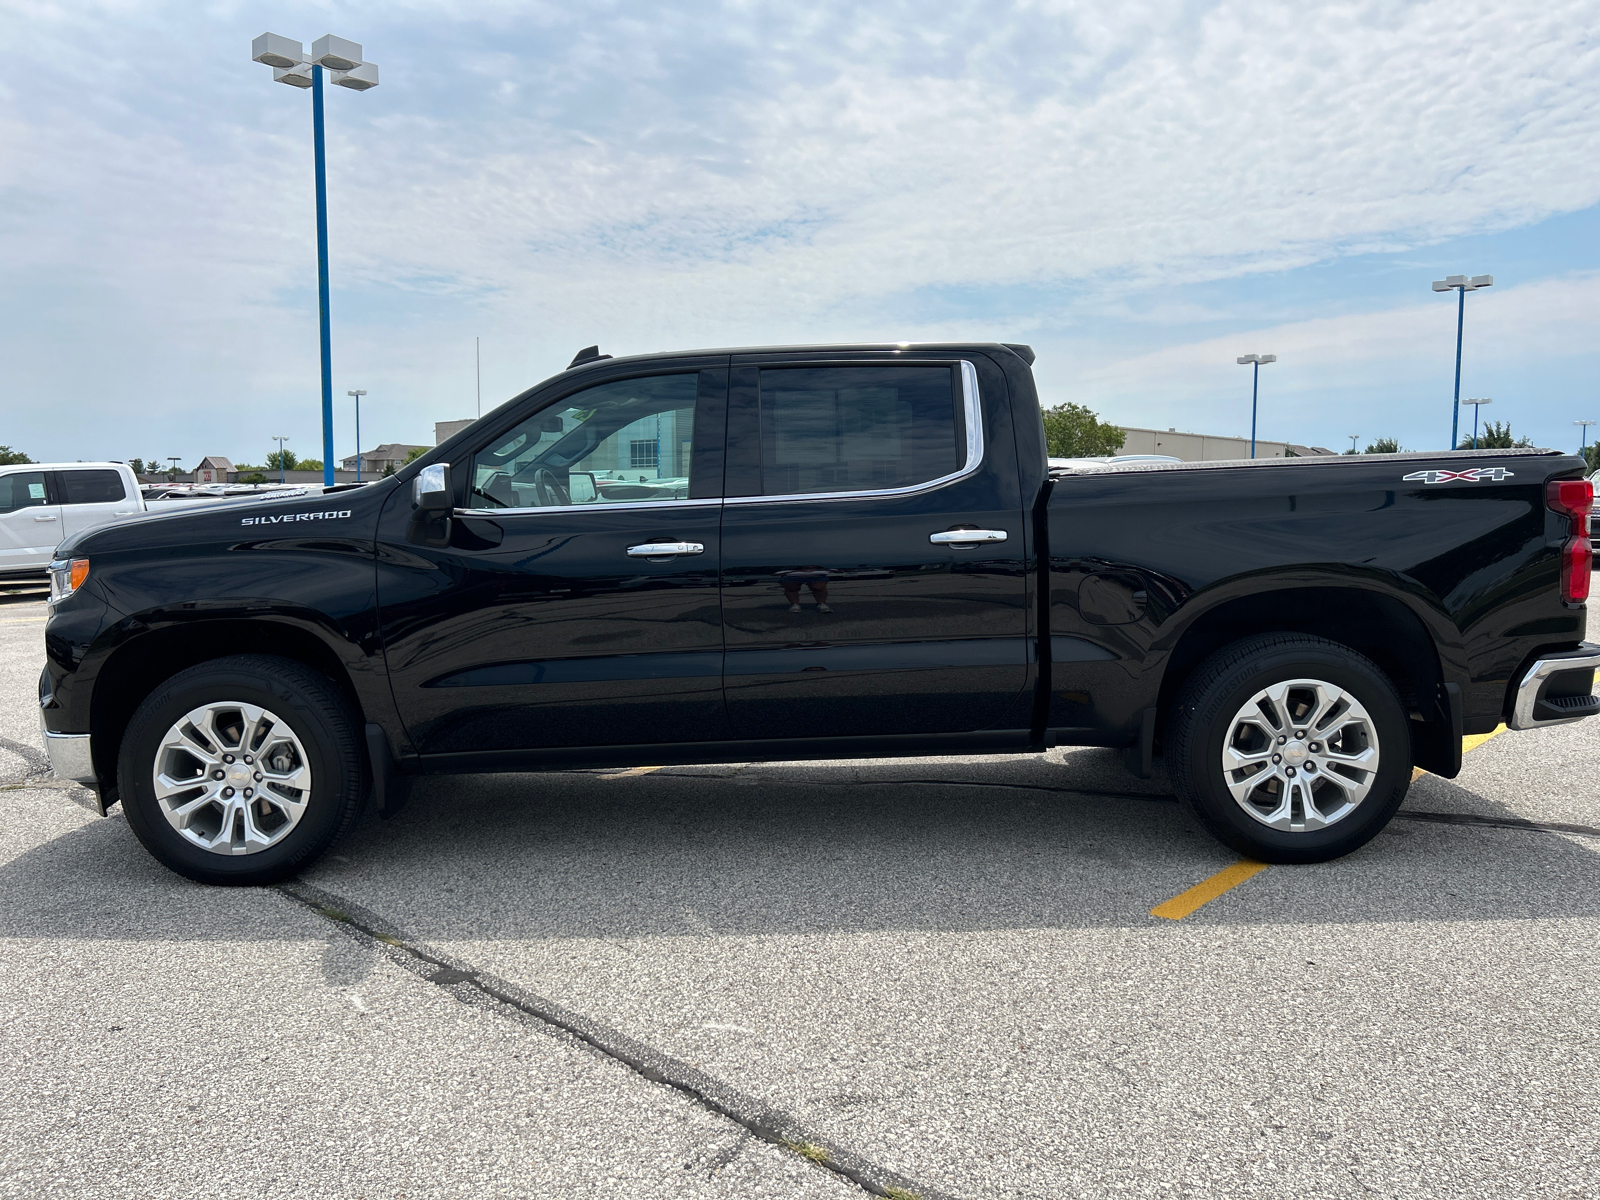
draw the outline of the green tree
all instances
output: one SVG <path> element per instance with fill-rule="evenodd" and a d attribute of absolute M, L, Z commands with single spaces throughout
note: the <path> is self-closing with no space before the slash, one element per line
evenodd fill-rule
<path fill-rule="evenodd" d="M 1117 426 L 1102 422 L 1088 407 L 1068 402 L 1051 409 L 1041 409 L 1048 454 L 1053 457 L 1077 458 L 1115 455 L 1125 443 L 1125 434 Z"/>
<path fill-rule="evenodd" d="M 385 478 L 394 476 L 396 472 L 392 462 L 386 465 L 382 475 Z"/>
<path fill-rule="evenodd" d="M 1586 446 L 1583 452 L 1587 465 L 1587 469 L 1592 472 L 1600 469 L 1600 442 Z"/>
<path fill-rule="evenodd" d="M 34 461 L 22 451 L 14 450 L 9 445 L 0 445 L 0 465 L 11 465 L 28 464 Z"/>
<path fill-rule="evenodd" d="M 252 484 L 260 484 L 268 482 L 267 478 L 260 470 L 255 470 L 248 473 L 243 473 L 238 476 L 238 482 Z"/>
<path fill-rule="evenodd" d="M 298 469 L 300 461 L 295 453 L 285 448 L 268 454 L 265 465 L 272 470 L 282 470 L 286 471 Z"/>
<path fill-rule="evenodd" d="M 1403 452 L 1403 448 L 1395 437 L 1376 438 L 1365 449 L 1364 453 L 1371 454 L 1390 454 Z"/>
<path fill-rule="evenodd" d="M 1477 448 L 1502 449 L 1532 446 L 1531 438 L 1525 436 L 1514 441 L 1509 422 L 1496 422 L 1490 421 L 1483 426 L 1477 435 Z M 1460 442 L 1458 449 L 1474 449 L 1473 438 L 1469 432 Z"/>
<path fill-rule="evenodd" d="M 143 459 L 138 457 L 127 460 L 127 464 L 136 476 L 145 473 L 145 464 Z"/>
<path fill-rule="evenodd" d="M 298 461 L 297 469 L 304 471 L 319 471 L 323 469 L 323 462 L 319 459 L 303 459 Z"/>
<path fill-rule="evenodd" d="M 428 452 L 426 447 L 414 447 L 409 451 L 404 464 L 409 464 Z"/>

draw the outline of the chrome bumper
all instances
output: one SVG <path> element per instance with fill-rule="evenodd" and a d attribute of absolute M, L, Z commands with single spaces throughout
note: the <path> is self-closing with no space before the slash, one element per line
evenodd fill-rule
<path fill-rule="evenodd" d="M 54 777 L 78 783 L 88 789 L 87 793 L 77 793 L 75 797 L 81 804 L 102 816 L 106 816 L 105 803 L 99 792 L 91 754 L 91 735 L 56 733 L 45 728 L 41 710 L 40 720 L 46 748 Z"/>
<path fill-rule="evenodd" d="M 1600 669 L 1600 645 L 1586 643 L 1576 650 L 1552 653 L 1537 660 L 1527 670 L 1517 688 L 1513 713 L 1508 725 L 1512 730 L 1524 730 L 1571 723 L 1600 713 L 1600 697 L 1567 696 L 1546 699 L 1542 694 L 1552 677 L 1563 672 Z"/>

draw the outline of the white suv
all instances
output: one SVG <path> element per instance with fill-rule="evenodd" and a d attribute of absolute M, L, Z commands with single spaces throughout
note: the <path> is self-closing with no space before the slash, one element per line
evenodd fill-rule
<path fill-rule="evenodd" d="M 127 464 L 110 462 L 76 463 L 0 465 L 0 577 L 43 574 L 57 546 L 63 539 L 84 529 L 145 510 L 136 477 Z"/>

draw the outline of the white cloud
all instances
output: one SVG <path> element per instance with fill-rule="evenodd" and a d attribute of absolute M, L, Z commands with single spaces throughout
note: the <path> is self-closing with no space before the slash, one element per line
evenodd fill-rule
<path fill-rule="evenodd" d="M 380 383 L 406 438 L 460 404 L 473 332 L 494 347 L 490 396 L 516 390 L 590 340 L 637 350 L 700 344 L 928 335 L 914 298 L 933 292 L 1026 286 L 1040 299 L 1006 325 L 1048 332 L 1155 285 L 1277 270 L 1346 253 L 1516 226 L 1600 201 L 1600 65 L 1594 0 L 1559 0 L 1536 9 L 1478 0 L 1413 4 L 1140 3 L 693 5 L 414 4 L 338 14 L 384 69 L 378 91 L 329 95 L 337 371 Z M 141 438 L 191 438 L 191 452 L 250 453 L 223 438 L 261 438 L 316 385 L 307 101 L 244 60 L 249 37 L 267 27 L 314 36 L 332 19 L 322 5 L 127 4 L 80 11 L 40 4 L 14 8 L 7 26 L 29 53 L 15 63 L 0 130 L 0 262 L 16 285 L 0 302 L 12 386 L 35 401 L 66 395 L 105 440 L 85 453 L 149 453 Z M 21 434 L 64 453 L 63 427 L 24 419 Z M 981 319 L 939 328 L 987 335 Z"/>
<path fill-rule="evenodd" d="M 1262 387 L 1277 431 L 1296 430 L 1295 440 L 1337 444 L 1352 420 L 1370 437 L 1400 435 L 1418 450 L 1444 444 L 1450 416 L 1456 307 L 1454 295 L 1402 308 L 1285 323 L 1172 346 L 1075 374 L 1065 392 L 1122 424 L 1186 427 L 1216 422 L 1215 412 L 1227 412 L 1226 428 L 1205 427 L 1202 432 L 1235 433 L 1248 429 L 1249 370 L 1234 361 L 1245 353 L 1276 353 L 1279 361 L 1262 370 Z M 1594 338 L 1595 313 L 1600 312 L 1600 271 L 1473 293 L 1468 299 L 1464 345 L 1463 397 L 1493 394 L 1499 402 L 1483 418 L 1509 420 L 1518 431 L 1538 434 L 1542 444 L 1566 445 L 1568 424 L 1593 394 L 1550 394 L 1527 380 L 1529 364 L 1565 359 L 1591 367 L 1599 355 Z M 1047 393 L 1046 403 L 1070 397 Z"/>

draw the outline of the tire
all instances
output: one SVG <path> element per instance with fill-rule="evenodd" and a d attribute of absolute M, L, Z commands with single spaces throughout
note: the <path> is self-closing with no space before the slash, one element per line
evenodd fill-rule
<path fill-rule="evenodd" d="M 371 784 L 358 733 L 361 724 L 350 701 L 323 675 L 293 660 L 267 655 L 237 655 L 198 664 L 162 683 L 138 708 L 124 734 L 118 758 L 119 791 L 130 827 L 147 850 L 172 871 L 206 884 L 266 885 L 292 876 L 316 860 L 355 823 Z"/>
<path fill-rule="evenodd" d="M 1368 842 L 1389 822 L 1408 790 L 1413 764 L 1408 720 L 1394 684 L 1371 660 L 1351 649 L 1320 637 L 1269 633 L 1235 642 L 1205 660 L 1185 684 L 1171 722 L 1167 763 L 1176 791 L 1205 827 L 1224 844 L 1257 861 L 1285 864 L 1323 862 L 1346 855 Z M 1332 740 L 1317 737 L 1317 722 Z"/>

